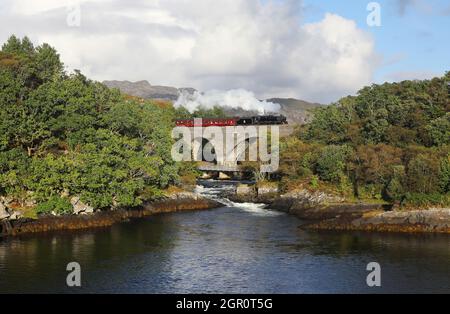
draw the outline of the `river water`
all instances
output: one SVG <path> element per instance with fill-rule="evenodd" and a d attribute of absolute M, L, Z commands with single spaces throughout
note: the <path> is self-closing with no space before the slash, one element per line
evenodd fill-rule
<path fill-rule="evenodd" d="M 115 225 L 109 228 L 75 232 L 63 232 L 6 239 L 0 242 L 0 293 L 248 293 L 381 293 L 450 292 L 450 235 L 422 235 L 318 232 L 307 232 L 298 228 L 302 222 L 292 216 L 272 211 L 256 204 L 236 204 L 223 199 L 227 206 L 216 210 L 184 213 L 166 214 Z M 69 288 L 66 284 L 66 264 L 77 261 L 81 267 L 82 288 Z M 367 263 L 376 262 L 380 264 L 382 287 L 370 288 L 366 285 Z M 219 199 L 222 188 L 211 186 L 198 188 L 201 193 Z"/>

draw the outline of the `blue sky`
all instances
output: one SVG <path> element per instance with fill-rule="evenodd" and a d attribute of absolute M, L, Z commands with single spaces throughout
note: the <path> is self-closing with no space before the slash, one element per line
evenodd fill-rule
<path fill-rule="evenodd" d="M 321 0 L 304 0 L 304 22 L 319 22 L 327 12 L 334 13 L 356 22 L 359 28 L 371 33 L 375 40 L 376 50 L 382 57 L 382 62 L 375 73 L 375 82 L 380 82 L 404 79 L 419 79 L 442 74 L 450 70 L 450 0 L 433 0 L 429 1 L 413 0 L 383 0 L 377 1 L 381 7 L 381 27 L 368 27 L 366 20 L 368 13 L 365 8 L 370 1 L 364 0 L 341 1 Z"/>

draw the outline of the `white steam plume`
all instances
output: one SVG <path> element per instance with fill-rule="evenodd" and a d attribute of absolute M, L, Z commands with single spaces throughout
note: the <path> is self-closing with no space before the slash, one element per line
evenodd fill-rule
<path fill-rule="evenodd" d="M 185 91 L 181 93 L 174 105 L 176 108 L 183 107 L 192 113 L 201 108 L 204 109 L 211 109 L 215 107 L 221 107 L 235 109 L 243 109 L 247 111 L 255 111 L 261 114 L 272 112 L 278 112 L 280 109 L 280 105 L 271 102 L 258 100 L 253 92 L 242 89 L 237 89 L 233 90 L 225 91 L 214 90 L 203 93 L 196 91 L 193 95 Z"/>

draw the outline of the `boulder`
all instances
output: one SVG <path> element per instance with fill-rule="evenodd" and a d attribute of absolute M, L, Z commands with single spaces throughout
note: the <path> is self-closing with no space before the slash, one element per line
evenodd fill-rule
<path fill-rule="evenodd" d="M 391 231 L 414 230 L 414 231 L 439 232 L 443 232 L 446 230 L 450 230 L 450 209 L 430 209 L 428 210 L 397 211 L 385 212 L 380 212 L 374 215 L 364 216 L 360 218 L 353 220 L 351 224 L 353 228 L 364 230 L 366 228 L 375 228 L 373 229 L 382 231 L 389 227 Z"/>
<path fill-rule="evenodd" d="M 311 205 L 317 205 L 325 203 L 343 203 L 345 200 L 345 198 L 333 195 L 328 194 L 324 192 L 318 191 L 312 192 L 305 189 L 301 189 L 297 190 L 291 191 L 281 196 L 282 199 L 293 199 L 297 201 L 295 202 L 307 203 Z"/>
<path fill-rule="evenodd" d="M 249 195 L 254 194 L 254 187 L 249 185 L 243 184 L 241 184 L 237 186 L 236 193 L 239 196 L 245 195 Z"/>
<path fill-rule="evenodd" d="M 75 215 L 84 214 L 89 214 L 94 213 L 94 208 L 84 203 L 80 200 L 80 197 L 72 197 L 71 201 L 70 201 L 73 207 L 73 211 Z"/>
<path fill-rule="evenodd" d="M 0 203 L 3 203 L 4 206 L 8 207 L 8 205 L 12 203 L 14 200 L 14 198 L 12 197 L 7 196 L 4 196 L 0 197 Z"/>
<path fill-rule="evenodd" d="M 32 199 L 26 199 L 24 203 L 25 207 L 33 207 L 37 204 L 36 200 Z"/>
<path fill-rule="evenodd" d="M 260 196 L 270 194 L 275 194 L 279 191 L 277 186 L 272 186 L 268 185 L 266 186 L 258 187 L 258 195 Z"/>
<path fill-rule="evenodd" d="M 167 196 L 169 198 L 167 199 L 176 200 L 196 200 L 200 199 L 199 195 L 195 193 L 187 191 L 178 191 L 180 192 L 173 193 Z"/>
<path fill-rule="evenodd" d="M 217 179 L 222 180 L 229 180 L 232 178 L 226 174 L 222 172 L 219 173 L 219 178 Z"/>
<path fill-rule="evenodd" d="M 9 218 L 9 220 L 17 220 L 21 218 L 23 218 L 23 213 L 20 211 L 14 211 Z"/>
<path fill-rule="evenodd" d="M 10 215 L 5 205 L 1 202 L 0 203 L 0 220 L 2 220 L 10 217 Z"/>
<path fill-rule="evenodd" d="M 203 179 L 212 179 L 213 176 L 211 174 L 204 172 L 200 178 Z"/>

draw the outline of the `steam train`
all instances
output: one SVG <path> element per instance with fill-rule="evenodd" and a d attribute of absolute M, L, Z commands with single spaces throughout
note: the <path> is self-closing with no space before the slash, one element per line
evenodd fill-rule
<path fill-rule="evenodd" d="M 234 126 L 257 125 L 279 125 L 288 124 L 286 116 L 281 115 L 266 115 L 262 116 L 245 117 L 227 118 L 203 118 L 201 124 L 195 124 L 195 119 L 181 120 L 175 120 L 176 126 L 183 127 L 210 127 L 214 126 L 221 127 Z"/>

